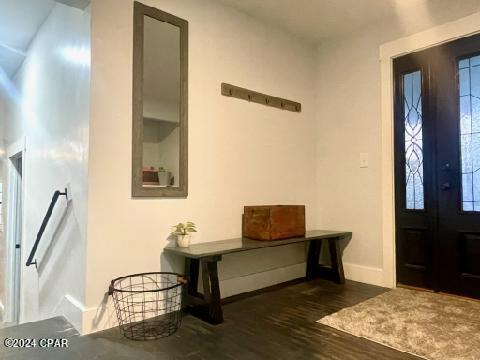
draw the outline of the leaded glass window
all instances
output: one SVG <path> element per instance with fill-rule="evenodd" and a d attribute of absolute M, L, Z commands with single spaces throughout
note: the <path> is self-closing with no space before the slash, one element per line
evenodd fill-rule
<path fill-rule="evenodd" d="M 421 71 L 416 71 L 403 75 L 403 95 L 404 111 L 405 143 L 405 161 L 406 179 L 405 183 L 406 189 L 406 208 L 416 210 L 424 210 L 424 185 L 423 181 L 424 177 L 423 160 L 423 142 L 422 93 L 422 86 Z"/>
<path fill-rule="evenodd" d="M 460 128 L 461 163 L 462 177 L 462 207 L 463 211 L 480 211 L 480 56 L 475 56 L 466 59 L 460 60 L 458 64 L 459 98 Z"/>

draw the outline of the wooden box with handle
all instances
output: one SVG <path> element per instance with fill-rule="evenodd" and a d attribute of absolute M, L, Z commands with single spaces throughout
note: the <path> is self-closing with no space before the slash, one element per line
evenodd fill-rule
<path fill-rule="evenodd" d="M 252 239 L 268 241 L 297 237 L 301 237 L 305 236 L 305 206 L 301 205 L 272 205 L 270 206 L 245 206 L 243 217 L 243 236 Z"/>

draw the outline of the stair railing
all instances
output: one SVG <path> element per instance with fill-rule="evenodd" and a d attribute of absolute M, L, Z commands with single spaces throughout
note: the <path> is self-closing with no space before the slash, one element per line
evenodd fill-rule
<path fill-rule="evenodd" d="M 58 189 L 54 193 L 50 204 L 43 220 L 40 228 L 37 234 L 36 240 L 33 246 L 25 266 L 35 265 L 37 268 L 37 260 L 35 259 L 35 255 L 39 244 L 48 223 L 52 215 L 53 210 L 60 196 L 65 196 L 68 200 L 67 191 L 66 187 L 64 192 L 60 192 Z"/>

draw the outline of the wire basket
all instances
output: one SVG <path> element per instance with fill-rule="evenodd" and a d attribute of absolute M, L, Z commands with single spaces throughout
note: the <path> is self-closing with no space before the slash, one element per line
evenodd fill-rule
<path fill-rule="evenodd" d="M 131 275 L 117 278 L 111 281 L 108 295 L 112 295 L 121 333 L 126 337 L 133 340 L 152 340 L 172 335 L 179 327 L 181 323 L 182 288 L 186 281 L 180 274 L 166 272 L 151 272 Z"/>

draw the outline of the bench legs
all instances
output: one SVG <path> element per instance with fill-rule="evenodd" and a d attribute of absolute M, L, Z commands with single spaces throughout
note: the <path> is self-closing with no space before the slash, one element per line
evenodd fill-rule
<path fill-rule="evenodd" d="M 185 258 L 185 275 L 188 281 L 186 298 L 187 302 L 185 310 L 193 315 L 202 319 L 211 324 L 219 324 L 223 322 L 223 313 L 221 305 L 221 298 L 218 274 L 218 262 L 221 261 L 221 256 L 214 256 L 206 258 L 198 259 Z M 339 249 L 338 238 L 330 238 L 328 239 L 313 240 L 309 242 L 307 261 L 306 278 L 310 280 L 321 277 L 333 280 L 340 284 L 345 282 L 341 253 Z M 323 240 L 328 241 L 331 266 L 324 266 L 319 264 L 321 253 Z M 198 292 L 198 287 L 200 268 L 202 272 L 202 280 L 203 294 Z"/>
<path fill-rule="evenodd" d="M 322 244 L 322 240 L 313 240 L 309 242 L 307 258 L 306 279 L 311 280 L 317 277 L 317 269 L 319 265 L 319 260 L 321 249 Z"/>
<path fill-rule="evenodd" d="M 194 315 L 212 324 L 219 324 L 223 322 L 223 313 L 221 305 L 221 298 L 218 275 L 218 268 L 217 264 L 221 259 L 220 255 L 215 257 L 207 258 L 201 260 L 185 258 L 185 273 L 188 279 L 187 300 L 189 307 L 187 310 Z M 198 285 L 200 265 L 201 263 L 202 275 L 203 294 L 198 293 Z"/>
<path fill-rule="evenodd" d="M 214 324 L 218 324 L 223 322 L 223 312 L 221 306 L 221 298 L 219 285 L 218 272 L 217 261 L 206 261 L 205 271 L 202 273 L 204 289 L 204 294 L 209 293 L 208 304 L 209 305 L 208 312 L 208 322 Z"/>
<path fill-rule="evenodd" d="M 311 280 L 320 277 L 333 280 L 342 285 L 345 281 L 341 252 L 339 248 L 339 238 L 330 238 L 324 240 L 328 241 L 331 267 L 324 266 L 319 264 L 323 240 L 314 240 L 310 241 L 307 258 L 307 263 L 306 276 L 307 280 Z"/>

